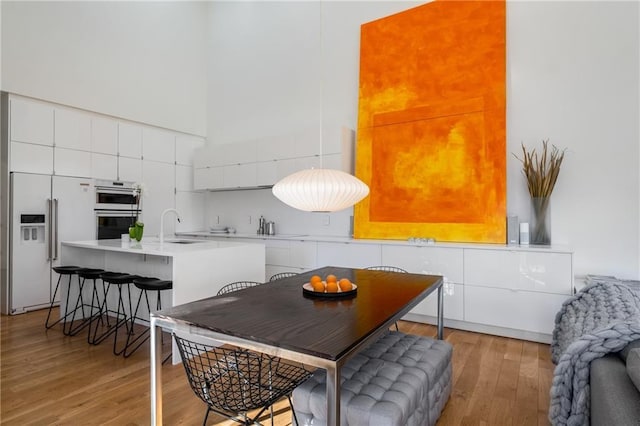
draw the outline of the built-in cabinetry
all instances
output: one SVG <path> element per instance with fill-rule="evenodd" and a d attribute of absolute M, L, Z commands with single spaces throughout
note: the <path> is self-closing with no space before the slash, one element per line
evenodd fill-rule
<path fill-rule="evenodd" d="M 193 177 L 194 152 L 206 144 L 203 138 L 184 134 L 64 106 L 14 95 L 9 95 L 9 169 L 13 172 L 21 172 L 136 182 L 144 182 L 145 188 L 142 205 L 146 236 L 159 234 L 160 213 L 167 208 L 177 208 L 183 217 L 182 228 L 174 226 L 175 221 L 167 221 L 165 232 L 171 233 L 175 230 L 191 230 L 201 228 L 204 224 L 204 194 L 194 192 Z"/>
<path fill-rule="evenodd" d="M 573 294 L 572 252 L 564 248 L 461 244 L 416 245 L 404 242 L 368 241 L 339 238 L 334 239 L 321 237 L 287 238 L 268 237 L 258 240 L 266 245 L 266 279 L 278 272 L 300 272 L 324 266 L 364 267 L 380 265 L 393 265 L 414 273 L 442 275 L 444 279 L 444 310 L 445 326 L 544 342 L 550 341 L 555 315 L 564 300 Z M 434 324 L 437 313 L 437 297 L 429 297 L 410 312 L 406 319 Z M 245 242 L 256 241 L 256 238 L 244 238 Z M 218 239 L 236 239 L 232 237 L 214 237 Z M 191 234 L 198 237 L 207 234 Z"/>
<path fill-rule="evenodd" d="M 325 144 L 321 150 L 318 132 L 306 131 L 226 144 L 211 144 L 198 151 L 194 173 L 194 188 L 202 190 L 226 190 L 230 189 L 264 187 L 272 186 L 279 180 L 297 171 L 314 167 L 320 167 L 338 169 L 353 173 L 352 158 L 355 133 L 351 130 L 343 128 L 339 137 L 340 143 Z"/>

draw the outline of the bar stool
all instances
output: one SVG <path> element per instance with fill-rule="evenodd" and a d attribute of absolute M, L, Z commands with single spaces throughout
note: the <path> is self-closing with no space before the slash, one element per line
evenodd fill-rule
<path fill-rule="evenodd" d="M 161 291 L 172 290 L 172 281 L 168 280 L 161 280 L 157 278 L 148 278 L 138 277 L 133 280 L 133 284 L 140 290 L 140 292 L 136 306 L 135 312 L 131 318 L 131 329 L 128 335 L 123 354 L 126 359 L 132 354 L 143 344 L 150 338 L 149 328 L 147 328 L 132 341 L 131 338 L 136 320 L 143 321 L 149 323 L 148 319 L 142 317 L 138 317 L 139 308 L 144 294 L 146 302 L 147 310 L 150 316 L 151 311 L 148 293 L 150 291 L 156 291 L 156 310 L 162 310 L 161 295 Z"/>
<path fill-rule="evenodd" d="M 82 279 L 81 286 L 84 287 L 86 280 L 91 280 L 93 285 L 91 292 L 92 296 L 90 305 L 82 305 L 87 306 L 90 308 L 88 319 L 83 310 L 83 316 L 85 319 L 83 322 L 71 335 L 75 335 L 79 331 L 87 325 L 89 326 L 88 341 L 89 343 L 90 341 L 89 337 L 91 332 L 93 320 L 97 317 L 101 320 L 101 304 L 99 296 L 97 279 L 101 279 L 102 274 L 106 271 L 102 269 L 92 268 L 82 268 L 78 273 L 79 279 Z M 103 285 L 102 283 L 104 293 L 104 282 Z"/>
<path fill-rule="evenodd" d="M 87 279 L 93 279 L 93 289 L 95 292 L 96 284 L 96 280 L 104 270 L 100 269 L 85 268 L 81 268 L 76 272 L 79 282 L 79 291 L 69 328 L 65 334 L 70 336 L 74 336 L 85 327 L 90 324 L 94 309 L 99 307 L 92 302 L 89 306 L 84 301 L 84 286 Z M 76 318 L 76 313 L 78 310 L 82 310 L 82 322 L 74 328 L 73 324 Z M 89 307 L 89 316 L 86 315 L 85 311 L 85 307 Z"/>
<path fill-rule="evenodd" d="M 113 348 L 113 353 L 118 356 L 123 352 L 124 348 L 117 350 L 118 331 L 123 325 L 129 333 L 129 323 L 128 319 L 132 311 L 130 285 L 137 276 L 118 272 L 102 272 L 101 277 L 104 284 L 104 288 L 103 299 L 99 311 L 99 316 L 106 315 L 107 329 L 98 335 L 98 324 L 93 330 L 93 337 L 90 336 L 88 340 L 90 344 L 97 345 L 103 341 L 112 334 L 115 333 Z M 118 298 L 116 311 L 109 308 L 108 301 L 110 290 L 115 285 L 118 290 Z M 128 304 L 129 305 L 128 316 L 123 296 L 123 286 L 127 286 Z M 111 326 L 108 321 L 108 317 L 109 313 L 114 313 L 116 318 L 115 324 Z M 91 335 L 91 326 L 89 332 Z"/>
<path fill-rule="evenodd" d="M 77 306 L 73 311 L 69 311 L 69 295 L 72 283 L 73 276 L 77 274 L 77 272 L 84 268 L 68 265 L 70 266 L 56 266 L 52 268 L 59 276 L 48 310 L 47 318 L 45 324 L 45 328 L 49 329 L 60 322 L 64 320 L 63 329 L 63 334 L 67 335 L 67 332 L 65 328 L 67 316 L 68 317 L 76 312 Z M 68 277 L 68 290 L 66 295 L 65 310 L 65 315 L 61 317 L 53 323 L 49 324 L 51 312 L 54 306 L 57 293 L 63 276 Z M 80 286 L 80 279 L 78 278 L 79 288 Z M 79 294 L 82 294 L 81 290 Z"/>

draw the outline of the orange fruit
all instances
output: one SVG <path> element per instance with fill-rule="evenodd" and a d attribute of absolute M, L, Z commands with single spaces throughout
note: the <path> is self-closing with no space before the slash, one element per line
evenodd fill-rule
<path fill-rule="evenodd" d="M 327 274 L 326 281 L 327 283 L 332 282 L 336 282 L 337 284 L 337 277 L 335 275 L 331 274 L 329 274 L 328 276 Z"/>
<path fill-rule="evenodd" d="M 314 291 L 317 292 L 323 292 L 323 294 L 325 290 L 325 286 L 323 282 L 321 281 L 316 281 L 311 283 L 312 286 Z"/>
<path fill-rule="evenodd" d="M 336 281 L 330 281 L 332 282 L 327 282 L 326 287 L 327 294 L 328 293 L 333 293 L 338 292 L 338 285 Z"/>
<path fill-rule="evenodd" d="M 315 275 L 310 278 L 310 283 L 313 284 L 315 282 L 321 282 L 322 280 L 321 276 Z"/>
<path fill-rule="evenodd" d="M 343 278 L 339 280 L 339 286 L 340 290 L 344 292 L 352 290 L 352 285 L 351 281 L 347 278 Z"/>

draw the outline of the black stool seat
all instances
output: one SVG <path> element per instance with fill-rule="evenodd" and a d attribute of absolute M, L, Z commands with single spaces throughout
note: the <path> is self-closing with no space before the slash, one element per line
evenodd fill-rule
<path fill-rule="evenodd" d="M 76 273 L 84 268 L 76 266 L 54 266 L 52 269 L 57 273 L 61 275 L 71 275 L 76 274 Z"/>
<path fill-rule="evenodd" d="M 172 289 L 172 281 L 166 280 L 162 280 L 155 278 L 137 278 L 132 281 L 136 287 L 142 290 L 154 291 L 157 290 L 167 290 Z"/>
<path fill-rule="evenodd" d="M 81 277 L 87 279 L 95 279 L 100 278 L 103 273 L 106 272 L 102 269 L 88 268 L 80 268 L 80 270 L 76 273 Z"/>
<path fill-rule="evenodd" d="M 115 284 L 129 284 L 138 276 L 125 273 L 113 272 L 104 272 L 101 276 L 104 282 Z"/>

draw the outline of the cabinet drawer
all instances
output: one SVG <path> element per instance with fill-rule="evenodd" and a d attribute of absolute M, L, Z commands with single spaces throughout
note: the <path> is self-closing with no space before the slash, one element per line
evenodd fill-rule
<path fill-rule="evenodd" d="M 458 320 L 462 321 L 464 318 L 464 286 L 460 284 L 456 284 L 445 282 L 443 286 L 444 296 L 444 310 L 443 314 L 444 318 Z M 413 309 L 411 313 L 437 317 L 437 291 L 430 295 Z"/>
<path fill-rule="evenodd" d="M 317 267 L 332 266 L 359 268 L 366 268 L 364 267 L 379 265 L 381 261 L 380 245 L 368 244 L 336 243 L 318 242 L 317 247 Z"/>
<path fill-rule="evenodd" d="M 404 269 L 412 273 L 417 273 L 438 275 L 442 275 L 450 282 L 459 283 L 463 283 L 463 250 L 446 248 L 417 246 L 396 246 L 382 245 L 382 265 L 396 266 Z"/>
<path fill-rule="evenodd" d="M 464 284 L 472 286 L 483 286 L 562 294 L 571 294 L 572 284 L 572 270 L 571 255 L 567 253 L 546 253 L 526 251 L 464 249 Z"/>
<path fill-rule="evenodd" d="M 464 292 L 464 320 L 469 322 L 529 331 L 539 333 L 552 334 L 555 316 L 561 307 L 562 303 L 568 296 L 526 291 L 518 291 L 503 289 L 466 286 Z"/>

